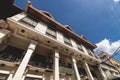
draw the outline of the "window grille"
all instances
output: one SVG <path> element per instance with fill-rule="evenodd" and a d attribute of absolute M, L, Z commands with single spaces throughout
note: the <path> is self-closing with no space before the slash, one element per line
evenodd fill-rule
<path fill-rule="evenodd" d="M 56 38 L 56 30 L 52 29 L 53 28 L 48 27 L 46 33 L 47 35 L 53 38 Z"/>
<path fill-rule="evenodd" d="M 36 27 L 38 23 L 38 20 L 28 15 L 27 16 L 21 19 L 20 22 L 28 26 L 32 27 Z"/>
<path fill-rule="evenodd" d="M 70 38 L 65 36 L 64 37 L 64 43 L 68 45 L 72 46 L 71 43 Z"/>
<path fill-rule="evenodd" d="M 78 50 L 83 51 L 82 45 L 81 44 L 77 44 L 77 46 Z"/>
<path fill-rule="evenodd" d="M 93 54 L 92 50 L 91 50 L 87 48 L 86 48 L 89 55 L 93 56 Z"/>

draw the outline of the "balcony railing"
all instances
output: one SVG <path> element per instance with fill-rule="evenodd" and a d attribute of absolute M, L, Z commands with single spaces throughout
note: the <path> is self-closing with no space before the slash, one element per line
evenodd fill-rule
<path fill-rule="evenodd" d="M 10 46 L 7 46 L 4 50 L 0 51 L 0 60 L 2 60 L 10 62 L 19 62 L 21 59 L 23 55 L 23 51 L 25 50 L 21 50 L 21 49 Z"/>
<path fill-rule="evenodd" d="M 60 66 L 60 72 L 61 74 L 72 75 L 74 74 L 74 72 L 71 68 L 63 67 Z"/>
<path fill-rule="evenodd" d="M 32 55 L 30 62 L 29 60 L 29 65 L 40 68 L 43 68 L 52 69 L 52 66 L 53 64 L 51 59 L 45 56 L 37 54 L 38 53 L 34 53 L 33 56 Z"/>

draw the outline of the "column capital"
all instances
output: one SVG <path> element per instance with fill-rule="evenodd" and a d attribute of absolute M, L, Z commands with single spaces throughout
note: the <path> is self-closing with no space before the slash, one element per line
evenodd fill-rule
<path fill-rule="evenodd" d="M 55 58 L 59 58 L 59 51 L 57 50 L 55 50 L 54 56 Z"/>
<path fill-rule="evenodd" d="M 85 63 L 84 66 L 86 68 L 89 66 Z"/>
<path fill-rule="evenodd" d="M 83 62 L 84 64 L 87 63 L 84 59 Z"/>
<path fill-rule="evenodd" d="M 35 50 L 35 48 L 38 43 L 38 42 L 31 40 L 31 41 L 28 48 L 29 49 Z"/>
<path fill-rule="evenodd" d="M 84 67 L 89 67 L 87 62 L 86 61 L 82 62 L 84 63 Z"/>
<path fill-rule="evenodd" d="M 102 67 L 100 63 L 97 67 L 98 67 L 98 69 Z"/>
<path fill-rule="evenodd" d="M 12 71 L 9 72 L 12 74 L 14 74 L 16 72 L 12 70 Z"/>
<path fill-rule="evenodd" d="M 72 56 L 72 62 L 75 63 L 76 63 L 76 60 L 74 56 Z"/>

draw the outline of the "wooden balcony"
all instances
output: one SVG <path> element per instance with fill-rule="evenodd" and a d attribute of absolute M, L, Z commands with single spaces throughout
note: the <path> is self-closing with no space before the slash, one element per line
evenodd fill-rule
<path fill-rule="evenodd" d="M 1 51 L 0 52 L 0 60 L 11 62 L 15 62 L 13 63 L 21 61 L 21 58 L 22 60 L 24 50 L 21 50 L 21 49 L 10 46 L 7 46 L 6 48 Z"/>

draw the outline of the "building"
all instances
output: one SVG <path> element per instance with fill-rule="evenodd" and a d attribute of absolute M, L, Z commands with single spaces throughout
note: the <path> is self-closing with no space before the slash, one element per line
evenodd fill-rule
<path fill-rule="evenodd" d="M 116 65 L 114 65 L 111 61 L 111 59 L 113 60 L 113 58 L 111 58 L 110 59 L 110 57 L 107 53 L 103 52 L 100 52 L 98 55 L 101 60 L 102 60 L 101 67 L 103 71 L 105 78 L 108 79 L 119 74 L 119 71 Z"/>
<path fill-rule="evenodd" d="M 111 58 L 110 61 L 112 64 L 116 66 L 119 72 L 120 72 L 120 62 L 113 58 Z"/>
<path fill-rule="evenodd" d="M 0 21 L 0 72 L 0 79 L 3 80 L 104 80 L 104 75 L 103 77 L 101 66 L 96 64 L 98 64 L 102 62 L 98 59 L 97 59 L 93 51 L 93 50 L 97 46 L 93 44 L 88 41 L 84 36 L 80 36 L 75 33 L 68 25 L 65 26 L 56 21 L 50 13 L 45 11 L 39 10 L 33 7 L 31 3 L 28 1 L 26 5 L 26 9 L 22 10 L 17 7 L 12 3 L 7 9 L 11 6 L 15 8 L 14 12 L 10 15 L 6 14 L 0 19 L 4 19 Z"/>

